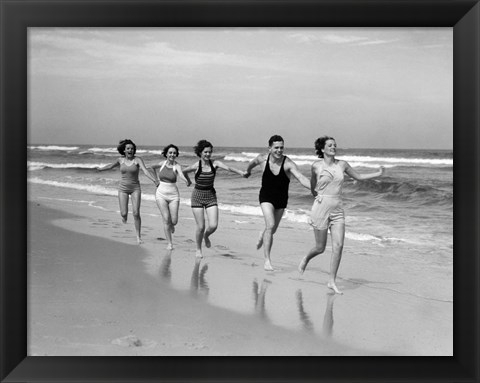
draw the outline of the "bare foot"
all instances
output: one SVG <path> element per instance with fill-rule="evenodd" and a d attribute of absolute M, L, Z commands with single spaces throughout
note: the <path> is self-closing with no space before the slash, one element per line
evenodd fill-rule
<path fill-rule="evenodd" d="M 143 240 L 139 237 L 137 237 L 137 243 L 140 244 L 138 245 L 143 244 Z"/>
<path fill-rule="evenodd" d="M 263 234 L 265 233 L 261 232 L 260 233 L 256 246 L 256 249 L 259 250 L 263 245 Z"/>
<path fill-rule="evenodd" d="M 306 257 L 304 257 L 300 263 L 298 267 L 298 270 L 300 274 L 303 274 L 305 270 L 308 263 L 306 259 Z"/>
<path fill-rule="evenodd" d="M 203 258 L 203 255 L 201 250 L 196 250 L 196 255 L 195 253 L 196 258 Z"/>
<path fill-rule="evenodd" d="M 344 295 L 342 294 L 344 293 L 339 290 L 334 282 L 328 282 L 327 285 L 327 287 L 331 289 L 337 294 Z"/>
<path fill-rule="evenodd" d="M 173 250 L 174 249 L 173 244 L 169 243 L 166 248 L 168 249 L 166 250 Z"/>
<path fill-rule="evenodd" d="M 210 248 L 211 246 L 211 242 L 208 237 L 208 236 L 205 235 L 204 237 L 205 245 L 206 248 Z"/>
<path fill-rule="evenodd" d="M 272 266 L 270 261 L 268 260 L 266 260 L 264 264 L 264 270 L 269 271 L 274 271 L 274 268 Z"/>

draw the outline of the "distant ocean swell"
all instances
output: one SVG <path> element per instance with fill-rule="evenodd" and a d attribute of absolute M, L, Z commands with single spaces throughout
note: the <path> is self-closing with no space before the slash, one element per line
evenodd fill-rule
<path fill-rule="evenodd" d="M 372 192 L 377 193 L 383 198 L 389 200 L 404 201 L 408 200 L 419 204 L 426 205 L 440 204 L 444 205 L 453 204 L 453 193 L 449 191 L 446 191 L 426 185 L 413 184 L 409 182 L 403 182 L 375 179 L 373 180 L 367 180 L 360 182 L 352 181 L 345 183 L 349 193 L 364 192 Z"/>
<path fill-rule="evenodd" d="M 448 191 L 441 190 L 428 185 L 414 184 L 407 182 L 392 181 L 387 179 L 375 179 L 358 182 L 347 180 L 345 187 L 349 194 L 359 192 L 371 192 L 378 193 L 382 198 L 401 201 L 408 200 L 416 201 L 420 204 L 428 205 L 437 203 L 442 204 L 453 204 L 453 193 Z M 61 163 L 57 164 L 53 163 L 29 161 L 27 164 L 28 170 L 32 172 L 40 170 L 57 169 L 63 170 L 92 171 L 98 166 L 103 166 L 103 163 Z"/>
<path fill-rule="evenodd" d="M 382 165 L 386 167 L 405 166 L 453 166 L 453 159 L 437 159 L 433 158 L 429 159 L 419 158 L 403 158 L 360 156 L 349 155 L 351 156 L 338 156 L 339 159 L 349 162 L 350 166 L 375 167 Z M 225 161 L 240 162 L 248 162 L 255 158 L 259 153 L 243 152 L 240 154 L 226 155 L 224 158 Z M 319 158 L 314 155 L 296 155 L 288 154 L 288 157 L 292 159 L 297 165 L 310 165 Z"/>
<path fill-rule="evenodd" d="M 338 158 L 349 162 L 352 166 L 375 167 L 382 165 L 386 167 L 411 166 L 453 167 L 453 158 L 435 158 L 435 153 L 431 153 L 432 158 L 414 158 L 383 156 L 379 155 L 373 156 L 351 155 L 338 155 Z M 115 147 L 100 148 L 100 147 L 83 148 L 81 151 L 79 146 L 65 146 L 42 145 L 38 146 L 28 146 L 29 151 L 38 151 L 46 153 L 50 152 L 58 154 L 62 152 L 66 154 L 89 155 L 100 155 L 108 157 L 119 155 Z M 214 151 L 214 157 L 233 162 L 248 162 L 255 158 L 260 152 L 221 152 Z M 316 155 L 312 154 L 296 154 L 287 152 L 286 155 L 299 165 L 309 165 L 318 159 Z M 137 154 L 145 156 L 161 156 L 162 150 L 160 149 L 148 150 L 138 149 Z M 193 150 L 189 148 L 188 153 L 180 148 L 181 155 L 187 157 L 195 157 Z"/>

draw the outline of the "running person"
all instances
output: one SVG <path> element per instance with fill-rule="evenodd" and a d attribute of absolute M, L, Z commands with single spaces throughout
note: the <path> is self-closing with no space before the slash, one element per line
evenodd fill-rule
<path fill-rule="evenodd" d="M 143 243 L 141 236 L 141 219 L 140 215 L 141 193 L 141 189 L 139 179 L 139 169 L 141 168 L 145 175 L 153 182 L 157 185 L 159 181 L 153 178 L 145 166 L 144 161 L 139 157 L 135 156 L 136 150 L 136 146 L 133 141 L 126 139 L 121 141 L 117 147 L 118 152 L 122 155 L 115 162 L 101 167 L 96 167 L 97 171 L 102 171 L 112 169 L 120 166 L 121 178 L 118 189 L 118 196 L 121 216 L 123 224 L 127 222 L 128 214 L 128 207 L 129 197 L 131 196 L 133 214 L 138 244 Z"/>
<path fill-rule="evenodd" d="M 328 228 L 330 229 L 332 244 L 332 253 L 329 280 L 326 286 L 338 294 L 343 294 L 336 285 L 336 278 L 342 255 L 345 232 L 345 222 L 342 198 L 342 188 L 344 180 L 344 173 L 356 180 L 364 180 L 378 177 L 384 174 L 383 165 L 377 173 L 359 174 L 345 161 L 335 159 L 337 145 L 332 137 L 325 136 L 315 140 L 315 149 L 319 159 L 312 164 L 311 185 L 311 190 L 315 198 L 311 212 L 310 223 L 314 229 L 315 245 L 302 260 L 297 268 L 302 275 L 311 259 L 324 252 L 327 240 Z"/>
<path fill-rule="evenodd" d="M 291 174 L 305 187 L 310 189 L 310 183 L 307 177 L 300 173 L 295 163 L 289 158 L 283 155 L 284 147 L 284 141 L 282 137 L 278 135 L 274 135 L 269 140 L 269 153 L 259 155 L 249 163 L 246 172 L 246 177 L 249 177 L 253 168 L 260 165 L 263 171 L 262 178 L 262 184 L 259 195 L 259 201 L 265 221 L 265 228 L 260 234 L 257 245 L 257 250 L 264 246 L 264 269 L 268 271 L 273 271 L 270 255 L 273 242 L 273 237 L 279 225 L 288 202 L 288 193 Z"/>
<path fill-rule="evenodd" d="M 194 148 L 194 152 L 201 160 L 184 169 L 184 173 L 187 174 L 191 172 L 195 172 L 195 184 L 191 199 L 191 207 L 196 223 L 196 231 L 195 235 L 196 241 L 196 257 L 202 258 L 202 240 L 207 248 L 211 248 L 211 243 L 209 237 L 217 230 L 218 224 L 218 206 L 216 192 L 214 186 L 214 182 L 218 168 L 230 171 L 245 177 L 245 172 L 228 166 L 217 160 L 211 160 L 213 145 L 209 142 L 205 140 L 200 140 Z M 208 221 L 207 228 L 205 225 L 205 213 Z"/>
<path fill-rule="evenodd" d="M 158 207 L 161 213 L 164 225 L 164 231 L 168 244 L 166 249 L 173 249 L 172 235 L 175 230 L 175 226 L 178 222 L 178 213 L 180 201 L 180 196 L 176 182 L 178 176 L 185 182 L 187 186 L 191 186 L 191 181 L 184 176 L 181 166 L 175 161 L 179 154 L 179 150 L 177 146 L 170 144 L 163 149 L 162 154 L 166 159 L 164 162 L 151 166 L 155 173 L 156 180 L 159 180 L 159 185 L 156 191 L 155 198 Z"/>

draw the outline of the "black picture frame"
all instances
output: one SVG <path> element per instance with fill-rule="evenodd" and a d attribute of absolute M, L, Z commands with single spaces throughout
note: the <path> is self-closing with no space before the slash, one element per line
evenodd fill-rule
<path fill-rule="evenodd" d="M 131 0 L 97 1 L 0 0 L 1 32 L 1 162 L 0 166 L 1 204 L 1 279 L 0 378 L 2 382 L 52 381 L 174 381 L 211 382 L 250 381 L 261 382 L 342 381 L 353 382 L 372 381 L 475 382 L 479 381 L 479 267 L 479 183 L 480 5 L 474 0 L 298 0 L 219 1 L 215 0 L 160 1 Z M 453 27 L 454 47 L 454 327 L 454 355 L 450 357 L 227 357 L 27 357 L 27 248 L 28 244 L 27 219 L 27 111 L 27 28 L 48 27 L 363 27 Z"/>

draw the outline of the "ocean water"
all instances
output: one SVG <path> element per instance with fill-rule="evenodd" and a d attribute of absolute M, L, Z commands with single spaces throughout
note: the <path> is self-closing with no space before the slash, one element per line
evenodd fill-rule
<path fill-rule="evenodd" d="M 392 150 L 370 149 L 340 149 L 336 158 L 346 160 L 359 172 L 373 172 L 382 164 L 386 169 L 386 174 L 380 178 L 358 182 L 346 177 L 344 188 L 344 204 L 346 216 L 346 239 L 353 241 L 367 242 L 385 249 L 402 247 L 407 250 L 401 255 L 406 261 L 410 258 L 425 265 L 452 266 L 453 258 L 453 152 L 448 150 Z M 41 184 L 63 190 L 66 196 L 70 188 L 93 194 L 117 196 L 117 185 L 120 177 L 118 168 L 98 173 L 93 168 L 113 162 L 119 155 L 114 146 L 72 145 L 59 146 L 45 145 L 29 145 L 28 150 L 28 183 Z M 219 170 L 215 183 L 220 211 L 228 211 L 237 215 L 239 220 L 247 220 L 251 217 L 262 217 L 257 197 L 261 181 L 260 168 L 255 168 L 250 179 L 245 179 L 227 171 Z M 289 204 L 281 224 L 304 230 L 308 227 L 308 218 L 313 199 L 309 191 L 293 179 L 290 185 Z M 260 153 L 264 152 L 266 148 L 214 147 L 213 157 L 231 166 L 244 170 L 250 160 Z M 313 148 L 286 148 L 285 154 L 295 161 L 304 176 L 310 177 L 310 166 L 316 158 Z M 138 147 L 137 155 L 143 158 L 147 166 L 163 161 L 162 147 Z M 140 171 L 143 200 L 154 202 L 154 186 Z M 198 161 L 191 147 L 180 147 L 179 164 L 186 166 Z M 181 206 L 188 208 L 191 190 L 180 181 Z"/>

